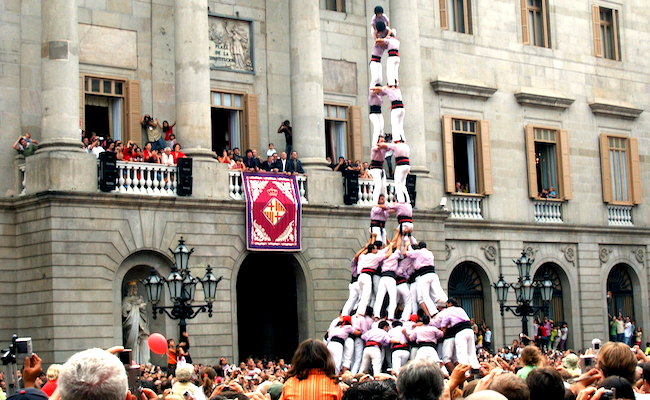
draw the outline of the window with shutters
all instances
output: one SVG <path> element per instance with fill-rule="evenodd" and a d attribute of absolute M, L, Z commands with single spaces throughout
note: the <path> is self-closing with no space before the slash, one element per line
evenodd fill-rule
<path fill-rule="evenodd" d="M 489 135 L 489 122 L 484 120 L 459 118 L 448 116 L 443 116 L 443 128 L 445 163 L 445 171 L 446 191 L 450 193 L 488 195 L 493 193 L 492 182 L 491 153 Z"/>
<path fill-rule="evenodd" d="M 619 32 L 618 24 L 619 14 L 618 10 L 594 5 L 592 7 L 592 16 L 594 40 L 594 52 L 595 56 L 620 61 Z"/>
<path fill-rule="evenodd" d="M 641 192 L 641 184 L 639 164 L 638 142 L 636 138 L 631 138 L 619 135 L 606 134 L 602 134 L 600 139 L 601 143 L 601 163 L 603 186 L 603 196 L 606 203 L 627 205 L 640 204 L 642 199 Z"/>
<path fill-rule="evenodd" d="M 440 8 L 441 26 L 443 30 L 449 30 L 461 33 L 471 34 L 471 0 L 440 0 Z"/>
<path fill-rule="evenodd" d="M 340 157 L 355 160 L 363 160 L 362 150 L 361 125 L 361 107 L 346 105 L 329 103 L 324 105 L 325 128 L 324 133 L 326 156 L 330 157 L 334 162 Z"/>
<path fill-rule="evenodd" d="M 530 198 L 568 200 L 572 198 L 570 164 L 567 131 L 554 128 L 529 125 L 526 128 L 526 138 L 528 169 L 529 188 Z"/>
<path fill-rule="evenodd" d="M 548 13 L 548 0 L 521 0 L 522 14 L 522 34 L 524 44 L 528 44 L 540 47 L 550 47 L 550 31 Z"/>
<path fill-rule="evenodd" d="M 242 142 L 243 132 L 243 118 L 245 102 L 243 93 L 230 93 L 215 91 L 211 91 L 211 105 L 212 149 L 221 157 L 221 149 L 231 150 L 235 148 L 239 148 L 244 155 L 245 147 Z"/>
<path fill-rule="evenodd" d="M 341 12 L 346 12 L 345 1 L 346 0 L 320 0 L 320 7 L 321 9 L 334 11 Z"/>
<path fill-rule="evenodd" d="M 115 140 L 123 140 L 123 133 L 126 128 L 126 111 L 125 107 L 126 89 L 126 80 L 111 78 L 91 76 L 84 76 L 80 79 L 81 85 L 82 98 L 80 102 L 80 121 L 81 129 L 85 131 L 87 137 L 90 137 L 93 133 L 100 137 L 109 137 Z"/>

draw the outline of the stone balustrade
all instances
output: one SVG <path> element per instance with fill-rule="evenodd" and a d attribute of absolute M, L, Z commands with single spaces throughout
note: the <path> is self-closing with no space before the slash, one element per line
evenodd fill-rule
<path fill-rule="evenodd" d="M 357 206 L 374 206 L 373 202 L 374 184 L 372 179 L 365 179 L 361 178 L 363 179 L 359 179 L 359 190 Z M 394 182 L 393 180 L 387 180 L 387 190 L 386 203 L 391 204 L 396 201 Z"/>
<path fill-rule="evenodd" d="M 533 200 L 534 210 L 535 222 L 544 223 L 563 223 L 562 212 L 562 202 L 558 201 L 548 200 Z"/>
<path fill-rule="evenodd" d="M 19 165 L 19 172 L 20 186 L 21 190 L 19 194 L 21 196 L 25 195 L 26 191 L 26 166 L 23 161 L 23 163 Z"/>
<path fill-rule="evenodd" d="M 484 219 L 481 207 L 482 197 L 472 196 L 452 195 L 450 198 L 451 211 L 450 218 L 459 219 L 469 219 L 480 220 Z"/>
<path fill-rule="evenodd" d="M 607 205 L 608 215 L 608 224 L 612 226 L 633 226 L 632 217 L 632 206 L 618 205 Z"/>
<path fill-rule="evenodd" d="M 117 183 L 116 188 L 112 193 L 138 194 L 170 196 L 176 196 L 177 178 L 177 166 L 167 166 L 159 164 L 144 163 L 117 161 L 116 165 L 117 169 Z"/>
<path fill-rule="evenodd" d="M 229 178 L 229 195 L 231 199 L 236 200 L 245 200 L 244 189 L 242 180 L 241 171 L 237 170 L 228 170 Z M 297 182 L 302 204 L 308 204 L 307 193 L 307 177 L 303 175 L 296 175 Z"/>

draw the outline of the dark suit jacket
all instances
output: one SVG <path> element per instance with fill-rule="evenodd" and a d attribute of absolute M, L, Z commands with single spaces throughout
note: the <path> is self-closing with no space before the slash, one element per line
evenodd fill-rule
<path fill-rule="evenodd" d="M 295 160 L 296 165 L 294 167 L 294 160 L 289 159 L 288 162 L 289 166 L 288 167 L 288 172 L 294 173 L 295 172 L 299 173 L 304 174 L 304 171 L 301 163 L 300 160 Z"/>
<path fill-rule="evenodd" d="M 275 167 L 273 168 L 277 168 L 279 172 L 287 172 L 289 171 L 289 167 L 290 161 L 291 160 L 287 159 L 283 167 L 282 159 L 278 159 L 275 164 Z"/>

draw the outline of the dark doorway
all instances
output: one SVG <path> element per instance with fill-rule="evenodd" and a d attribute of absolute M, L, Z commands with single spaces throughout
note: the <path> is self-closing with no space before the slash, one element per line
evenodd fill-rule
<path fill-rule="evenodd" d="M 244 261 L 238 274 L 236 289 L 237 293 L 237 308 L 239 355 L 240 361 L 248 357 L 261 357 L 265 355 L 270 359 L 283 358 L 289 362 L 292 358 L 299 341 L 298 300 L 298 287 L 304 287 L 301 283 L 304 279 L 300 266 L 292 255 L 279 253 L 251 253 Z"/>
<path fill-rule="evenodd" d="M 85 128 L 86 132 L 94 132 L 99 138 L 106 138 L 110 137 L 109 112 L 109 108 L 107 107 L 85 105 Z"/>

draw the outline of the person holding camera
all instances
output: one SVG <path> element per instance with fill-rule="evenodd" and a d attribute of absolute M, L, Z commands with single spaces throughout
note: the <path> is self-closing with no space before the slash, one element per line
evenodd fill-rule
<path fill-rule="evenodd" d="M 280 126 L 278 129 L 278 134 L 284 133 L 285 137 L 286 147 L 285 152 L 290 155 L 292 151 L 292 128 L 289 120 L 285 120 Z"/>
<path fill-rule="evenodd" d="M 146 129 L 148 140 L 152 145 L 152 149 L 156 150 L 160 149 L 164 149 L 166 146 L 162 133 L 162 129 L 157 119 L 155 119 L 147 114 L 142 117 L 141 123 L 144 129 Z"/>

